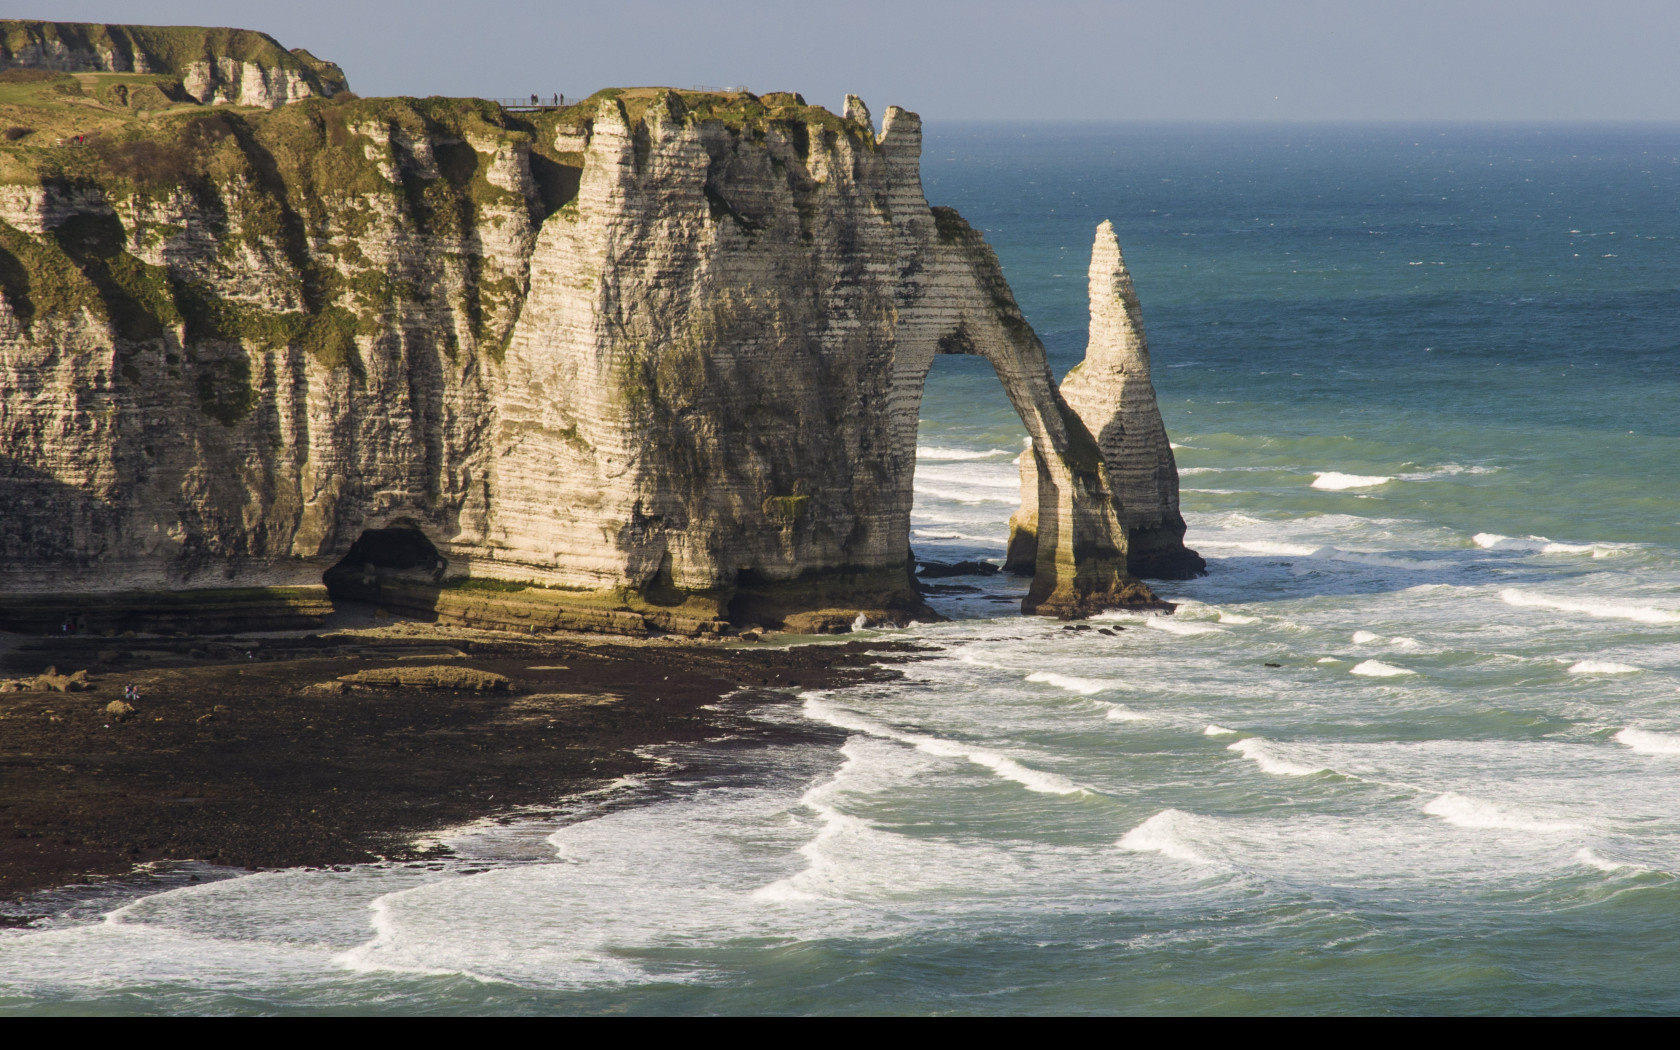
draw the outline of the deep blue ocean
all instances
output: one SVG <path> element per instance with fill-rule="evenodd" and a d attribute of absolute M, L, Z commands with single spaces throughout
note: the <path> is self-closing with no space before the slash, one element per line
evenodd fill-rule
<path fill-rule="evenodd" d="M 1015 614 L 1022 582 L 994 576 L 938 603 L 950 623 L 862 635 L 942 646 L 897 684 L 807 694 L 738 717 L 824 727 L 821 742 L 745 750 L 729 740 L 653 751 L 668 772 L 566 802 L 567 813 L 448 832 L 460 860 L 433 866 L 270 872 L 97 902 L 73 901 L 46 928 L 0 933 L 0 1010 L 9 1012 L 1252 1013 L 1677 1013 L 1680 998 L 1680 126 L 1358 127 L 939 125 L 929 124 L 923 172 L 930 202 L 955 206 L 986 235 L 1060 374 L 1084 353 L 1089 248 L 1098 222 L 1113 220 L 1142 301 L 1162 410 L 1178 456 L 1190 542 L 1209 559 L 1209 576 L 1157 588 L 1182 606 L 1174 617 L 1106 616 L 1085 633 Z M 1024 432 L 983 360 L 940 358 L 924 400 L 913 541 L 924 558 L 1002 558 Z"/>

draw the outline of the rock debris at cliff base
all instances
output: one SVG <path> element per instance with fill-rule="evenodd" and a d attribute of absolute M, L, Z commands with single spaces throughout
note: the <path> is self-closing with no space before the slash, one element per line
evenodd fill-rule
<path fill-rule="evenodd" d="M 0 771 L 0 897 L 11 898 L 90 876 L 118 876 L 144 863 L 200 861 L 230 869 L 352 863 L 412 854 L 414 835 L 555 800 L 655 766 L 635 749 L 732 733 L 762 745 L 799 735 L 730 714 L 737 707 L 779 701 L 797 687 L 822 688 L 899 676 L 888 664 L 915 656 L 917 647 L 876 643 L 781 649 L 529 642 L 398 624 L 381 633 L 357 632 L 308 638 L 124 639 L 50 639 L 11 651 L 0 673 L 35 679 L 48 663 L 85 670 L 88 692 L 0 692 L 0 751 L 12 757 Z M 455 667 L 458 682 L 432 666 L 421 683 L 396 681 L 416 669 L 441 663 Z M 346 678 L 375 681 L 346 694 L 312 687 Z M 120 719 L 107 711 L 132 684 L 140 693 Z M 508 688 L 476 689 L 486 677 L 500 679 Z"/>

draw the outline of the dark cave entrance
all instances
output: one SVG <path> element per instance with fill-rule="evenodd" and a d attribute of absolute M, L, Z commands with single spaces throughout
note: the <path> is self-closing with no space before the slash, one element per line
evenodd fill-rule
<path fill-rule="evenodd" d="M 448 562 L 429 539 L 416 527 L 397 526 L 363 531 L 343 558 L 322 576 L 330 597 L 336 600 L 360 602 L 380 602 L 388 598 L 386 584 L 401 581 L 412 584 L 435 585 L 445 579 Z"/>

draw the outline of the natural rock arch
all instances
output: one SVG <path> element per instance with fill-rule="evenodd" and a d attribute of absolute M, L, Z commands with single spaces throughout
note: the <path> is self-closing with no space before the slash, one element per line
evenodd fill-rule
<path fill-rule="evenodd" d="M 878 140 L 861 101 L 848 99 L 849 133 L 796 144 L 768 133 L 761 144 L 684 115 L 679 97 L 667 92 L 634 124 L 619 100 L 603 101 L 589 127 L 576 211 L 550 220 L 537 238 L 529 299 L 511 342 L 492 485 L 501 494 L 487 526 L 498 561 L 474 561 L 474 574 L 540 577 L 565 586 L 643 585 L 658 578 L 690 592 L 728 590 L 746 574 L 754 587 L 809 584 L 821 576 L 866 576 L 865 588 L 904 590 L 918 409 L 927 372 L 939 352 L 985 356 L 1034 440 L 1041 538 L 1027 610 L 1067 616 L 1154 599 L 1125 569 L 1126 547 L 1096 441 L 1057 392 L 1043 347 L 1017 307 L 992 250 L 953 210 L 929 208 L 920 181 L 921 126 L 917 115 L 891 107 Z M 917 600 L 871 609 L 898 622 L 924 612 Z M 566 494 L 568 513 L 555 515 L 554 494 Z"/>
<path fill-rule="evenodd" d="M 951 210 L 929 208 L 920 181 L 921 123 L 914 113 L 890 108 L 879 134 L 856 98 L 840 117 L 795 97 L 627 89 L 524 125 L 473 100 L 334 100 L 231 115 L 256 143 L 270 132 L 309 148 L 263 155 L 284 168 L 279 180 L 195 171 L 202 194 L 150 199 L 113 170 L 64 193 L 45 182 L 0 194 L 0 245 L 37 281 L 51 280 L 62 227 L 79 215 L 114 217 L 125 234 L 98 263 L 143 268 L 158 279 L 155 324 L 124 327 L 77 278 L 58 291 L 82 307 L 35 318 L 11 281 L 0 285 L 0 440 L 0 534 L 32 538 L 0 549 L 0 617 L 49 608 L 52 595 L 167 592 L 197 607 L 214 591 L 251 608 L 265 590 L 294 609 L 322 605 L 321 580 L 369 528 L 413 527 L 448 561 L 448 578 L 381 577 L 381 602 L 482 624 L 697 633 L 749 622 L 800 630 L 927 617 L 908 561 L 917 418 L 924 380 L 937 353 L 971 353 L 989 360 L 1032 437 L 1036 527 L 1029 611 L 1069 616 L 1154 599 L 1128 572 L 1127 501 L 1112 490 L 1109 439 L 1132 437 L 1069 408 L 985 241 Z M 251 194 L 270 212 L 314 216 L 308 239 L 234 221 Z M 217 164 L 257 164 L 234 135 Z M 225 378 L 239 397 L 206 399 Z M 284 290 L 308 286 L 325 298 L 305 301 Z"/>

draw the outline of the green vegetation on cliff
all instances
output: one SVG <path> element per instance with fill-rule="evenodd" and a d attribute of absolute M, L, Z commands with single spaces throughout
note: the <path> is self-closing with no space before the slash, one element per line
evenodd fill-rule
<path fill-rule="evenodd" d="M 20 325 L 32 330 L 49 318 L 71 319 L 86 310 L 128 344 L 177 337 L 185 347 L 236 342 L 257 353 L 296 346 L 328 368 L 362 373 L 356 340 L 386 337 L 429 294 L 409 272 L 457 268 L 465 274 L 464 293 L 445 305 L 464 314 L 465 326 L 485 353 L 501 356 L 523 296 L 523 282 L 484 266 L 479 231 L 531 206 L 521 194 L 489 180 L 499 155 L 526 150 L 532 133 L 486 100 L 313 98 L 275 111 L 182 105 L 144 115 L 107 104 L 84 90 L 84 77 L 15 69 L 0 75 L 0 121 L 28 131 L 0 140 L 0 191 L 78 200 L 80 211 L 39 235 L 0 222 L 0 290 Z M 213 419 L 232 425 L 254 405 L 249 364 L 197 375 L 200 402 Z M 188 230 L 215 238 L 215 259 L 184 268 L 145 262 L 186 249 Z M 218 271 L 232 272 L 261 260 L 265 300 L 232 294 Z M 419 259 L 370 257 L 364 248 L 405 232 L 423 246 Z"/>

